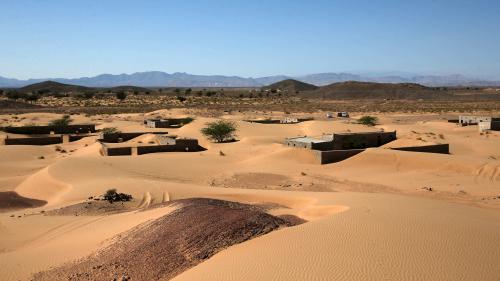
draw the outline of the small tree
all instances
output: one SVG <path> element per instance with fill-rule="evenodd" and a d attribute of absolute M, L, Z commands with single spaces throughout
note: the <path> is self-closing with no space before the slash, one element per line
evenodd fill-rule
<path fill-rule="evenodd" d="M 49 123 L 50 126 L 65 126 L 69 125 L 72 121 L 72 120 L 69 115 L 64 115 L 62 118 L 54 120 Z"/>
<path fill-rule="evenodd" d="M 234 122 L 230 121 L 222 120 L 211 122 L 207 123 L 205 128 L 201 128 L 201 133 L 210 139 L 216 142 L 222 142 L 234 139 L 236 130 L 237 130 L 237 126 Z"/>
<path fill-rule="evenodd" d="M 361 124 L 369 126 L 375 126 L 377 123 L 378 118 L 373 116 L 362 116 L 359 120 L 358 118 L 358 122 Z"/>
<path fill-rule="evenodd" d="M 120 91 L 116 93 L 116 98 L 120 100 L 120 101 L 124 101 L 122 100 L 126 99 L 127 95 L 124 91 Z"/>

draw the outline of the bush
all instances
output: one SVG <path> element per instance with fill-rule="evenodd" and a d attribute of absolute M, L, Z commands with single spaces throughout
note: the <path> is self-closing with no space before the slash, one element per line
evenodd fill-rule
<path fill-rule="evenodd" d="M 182 118 L 181 123 L 182 125 L 186 125 L 192 122 L 193 120 L 194 122 L 194 118 L 190 117 L 185 117 L 187 118 Z"/>
<path fill-rule="evenodd" d="M 107 127 L 105 128 L 104 128 L 100 131 L 104 134 L 112 134 L 121 133 L 121 131 L 120 131 L 115 127 Z"/>
<path fill-rule="evenodd" d="M 371 126 L 375 126 L 377 123 L 378 118 L 377 117 L 369 116 L 364 116 L 359 119 L 358 120 L 359 123 L 364 125 Z"/>
<path fill-rule="evenodd" d="M 234 139 L 236 130 L 237 130 L 237 126 L 234 122 L 230 121 L 222 120 L 211 122 L 206 124 L 206 127 L 201 129 L 201 133 L 210 139 L 216 142 L 223 142 Z"/>
<path fill-rule="evenodd" d="M 62 118 L 54 120 L 49 123 L 49 126 L 65 126 L 69 125 L 72 121 L 72 120 L 69 115 L 64 115 Z"/>
<path fill-rule="evenodd" d="M 116 93 L 116 98 L 120 100 L 120 101 L 124 101 L 122 100 L 126 99 L 127 95 L 125 92 L 121 91 Z"/>
<path fill-rule="evenodd" d="M 103 195 L 103 199 L 108 201 L 109 203 L 118 202 L 124 202 L 129 201 L 133 199 L 132 195 L 128 194 L 120 193 L 118 193 L 116 189 L 110 189 L 106 191 L 107 192 Z"/>

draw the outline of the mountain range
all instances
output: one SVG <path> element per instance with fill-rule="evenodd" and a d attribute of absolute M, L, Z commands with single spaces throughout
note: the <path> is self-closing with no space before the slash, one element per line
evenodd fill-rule
<path fill-rule="evenodd" d="M 0 77 L 0 87 L 5 88 L 15 88 L 24 86 L 49 80 L 69 84 L 90 87 L 112 87 L 126 85 L 144 87 L 260 87 L 272 84 L 287 79 L 293 79 L 318 86 L 328 85 L 332 83 L 350 81 L 390 83 L 415 83 L 423 85 L 435 87 L 442 86 L 500 86 L 500 81 L 491 81 L 471 78 L 461 75 L 427 75 L 403 76 L 396 75 L 380 76 L 376 76 L 347 73 L 321 73 L 299 76 L 289 76 L 281 75 L 253 78 L 248 78 L 236 76 L 210 75 L 196 75 L 176 72 L 171 74 L 159 71 L 149 71 L 147 72 L 139 72 L 131 74 L 103 74 L 92 77 L 85 77 L 69 79 L 65 78 L 30 79 L 24 80 Z"/>

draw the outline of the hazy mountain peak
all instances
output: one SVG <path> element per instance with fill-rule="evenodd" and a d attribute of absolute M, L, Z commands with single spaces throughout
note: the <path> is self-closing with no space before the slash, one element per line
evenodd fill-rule
<path fill-rule="evenodd" d="M 31 84 L 49 80 L 55 81 L 61 83 L 92 87 L 111 87 L 125 85 L 130 85 L 142 87 L 259 87 L 269 85 L 287 79 L 292 79 L 318 86 L 328 85 L 332 83 L 350 81 L 378 82 L 389 83 L 416 83 L 428 86 L 500 86 L 500 81 L 488 81 L 470 78 L 460 74 L 442 75 L 418 75 L 407 77 L 389 73 L 386 75 L 375 76 L 364 74 L 354 74 L 345 72 L 335 73 L 331 72 L 310 74 L 295 77 L 282 75 L 252 78 L 247 78 L 236 76 L 212 75 L 195 75 L 183 72 L 175 72 L 171 74 L 160 71 L 148 71 L 144 72 L 137 72 L 130 74 L 102 74 L 92 77 L 85 77 L 70 79 L 59 78 L 35 79 L 22 80 L 0 77 L 0 87 L 22 87 Z"/>

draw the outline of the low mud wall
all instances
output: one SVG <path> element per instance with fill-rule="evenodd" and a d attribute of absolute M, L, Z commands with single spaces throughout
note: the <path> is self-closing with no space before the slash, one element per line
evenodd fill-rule
<path fill-rule="evenodd" d="M 5 145 L 44 145 L 59 144 L 63 142 L 63 137 L 61 136 L 51 136 L 49 137 L 38 137 L 16 138 L 6 138 L 5 141 Z"/>
<path fill-rule="evenodd" d="M 104 156 L 128 156 L 132 155 L 132 148 L 130 147 L 118 147 L 112 148 L 104 146 L 103 146 L 101 150 L 101 151 Z"/>
<path fill-rule="evenodd" d="M 93 124 L 74 124 L 76 125 L 58 126 L 32 126 L 10 127 L 4 127 L 2 130 L 9 133 L 30 135 L 33 134 L 52 134 L 50 133 L 59 134 L 68 134 L 87 133 L 91 133 L 96 132 L 95 125 Z"/>
<path fill-rule="evenodd" d="M 415 152 L 436 153 L 443 154 L 449 154 L 449 144 L 437 144 L 435 145 L 416 146 L 392 148 L 390 149 L 397 150 Z"/>
<path fill-rule="evenodd" d="M 326 164 L 338 162 L 342 161 L 360 153 L 366 150 L 364 149 L 351 149 L 347 150 L 340 150 L 320 151 L 314 150 L 313 152 L 318 160 L 319 164 Z"/>

